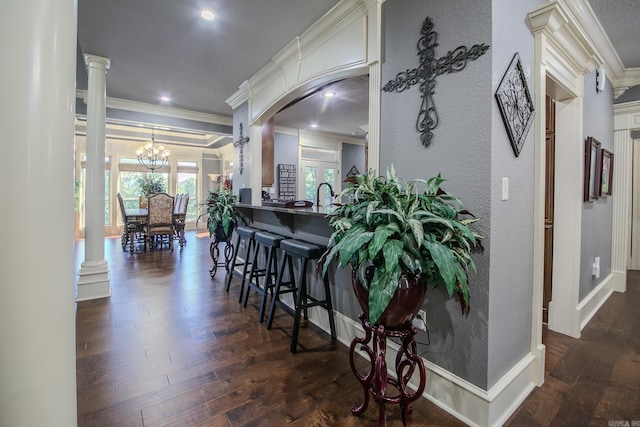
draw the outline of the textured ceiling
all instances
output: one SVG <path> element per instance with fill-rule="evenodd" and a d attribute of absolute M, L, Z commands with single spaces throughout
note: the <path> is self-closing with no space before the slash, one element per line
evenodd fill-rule
<path fill-rule="evenodd" d="M 602 26 L 616 50 L 625 68 L 640 68 L 640 0 L 588 0 L 598 18 Z"/>
<path fill-rule="evenodd" d="M 338 0 L 141 0 L 78 0 L 78 40 L 83 53 L 109 57 L 111 66 L 107 73 L 107 96 L 158 105 L 160 96 L 165 95 L 172 98 L 171 106 L 201 112 L 232 116 L 232 110 L 224 101 L 238 90 L 239 85 L 258 71 L 280 50 L 337 4 Z M 211 23 L 199 19 L 200 8 L 212 7 L 218 18 Z"/>
<path fill-rule="evenodd" d="M 268 63 L 270 59 L 288 43 L 303 32 L 337 4 L 337 0 L 137 0 L 78 0 L 78 41 L 83 53 L 109 57 L 111 66 L 107 73 L 107 96 L 152 104 L 160 104 L 159 97 L 165 95 L 172 98 L 171 107 L 226 116 L 232 116 L 232 110 L 225 100 L 235 93 L 240 85 Z M 320 130 L 348 135 L 359 134 L 366 127 L 368 83 L 365 76 L 336 83 L 335 92 L 344 91 L 329 102 L 318 94 L 308 97 L 276 116 L 276 124 L 305 129 L 312 122 L 317 122 Z M 640 66 L 640 0 L 589 0 L 626 68 Z M 200 9 L 205 6 L 213 8 L 217 15 L 216 21 L 206 23 L 199 18 Z M 86 73 L 79 61 L 78 88 L 86 88 Z"/>

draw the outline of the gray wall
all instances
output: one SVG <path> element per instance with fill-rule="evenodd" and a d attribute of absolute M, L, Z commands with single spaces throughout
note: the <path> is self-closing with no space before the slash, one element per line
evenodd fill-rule
<path fill-rule="evenodd" d="M 490 221 L 491 87 L 491 48 L 484 56 L 470 63 L 461 72 L 439 76 L 435 89 L 434 101 L 440 118 L 431 146 L 426 148 L 421 145 L 420 136 L 416 129 L 416 119 L 422 102 L 417 84 L 401 93 L 381 92 L 381 111 L 380 174 L 392 163 L 399 174 L 407 179 L 432 177 L 440 173 L 448 180 L 444 185 L 445 190 L 460 197 L 468 209 L 481 218 L 478 227 L 482 234 L 489 237 Z M 444 1 L 404 0 L 387 2 L 383 6 L 384 60 L 382 66 L 382 85 L 394 78 L 398 73 L 418 66 L 417 45 L 423 21 L 429 16 L 438 35 L 437 58 L 461 45 L 470 46 L 479 43 L 491 44 L 491 6 L 489 0 L 456 2 Z M 467 317 L 461 316 L 458 301 L 449 298 L 443 289 L 429 290 L 425 304 L 432 345 L 419 347 L 419 352 L 427 359 L 482 388 L 487 388 L 488 326 L 488 296 L 490 243 L 487 239 L 484 253 L 475 257 L 479 272 L 470 274 L 471 298 L 471 314 Z M 419 334 L 417 341 L 424 342 L 427 338 Z"/>
<path fill-rule="evenodd" d="M 365 149 L 364 145 L 345 143 L 343 141 L 342 148 L 342 181 L 346 178 L 348 173 L 353 166 L 357 168 L 360 173 L 365 173 Z"/>
<path fill-rule="evenodd" d="M 250 144 L 256 143 L 254 141 L 250 141 L 244 145 L 244 168 L 242 176 L 239 172 L 239 162 L 238 158 L 239 148 L 234 148 L 233 185 L 233 192 L 238 195 L 241 188 L 250 188 L 251 161 L 256 159 L 251 159 L 250 152 Z M 243 137 L 249 137 L 249 133 L 248 116 L 249 112 L 247 103 L 245 103 L 233 111 L 233 141 L 237 141 L 239 138 L 239 126 L 241 122 L 243 125 Z M 261 188 L 252 189 L 252 192 L 257 192 L 261 191 Z M 261 159 L 256 160 L 261 162 Z"/>
<path fill-rule="evenodd" d="M 446 180 L 444 189 L 460 197 L 466 208 L 480 218 L 476 228 L 484 235 L 484 252 L 474 255 L 478 272 L 470 272 L 471 312 L 468 317 L 461 316 L 458 302 L 439 289 L 429 291 L 425 305 L 431 340 L 430 346 L 419 345 L 419 351 L 424 357 L 485 390 L 492 386 L 530 350 L 533 243 L 533 129 L 529 133 L 519 158 L 514 155 L 494 98 L 494 93 L 514 54 L 519 51 L 525 70 L 533 69 L 533 38 L 527 13 L 545 2 L 541 0 L 520 1 L 492 0 L 452 2 L 443 0 L 401 0 L 383 4 L 384 58 L 381 75 L 383 85 L 398 73 L 418 66 L 417 45 L 422 23 L 427 16 L 432 18 L 438 37 L 436 56 L 441 57 L 460 45 L 489 44 L 490 48 L 485 55 L 470 63 L 460 72 L 438 76 L 434 99 L 440 120 L 430 147 L 421 146 L 416 124 L 421 98 L 417 85 L 401 93 L 382 93 L 380 160 L 382 173 L 391 163 L 404 178 L 426 178 L 441 173 Z M 510 200 L 501 201 L 501 177 L 508 177 L 510 185 Z M 530 72 L 527 77 L 530 90 L 533 95 L 533 78 Z M 419 334 L 418 341 L 425 341 Z"/>
<path fill-rule="evenodd" d="M 583 203 L 581 233 L 582 237 L 581 244 L 580 279 L 579 299 L 582 301 L 596 286 L 610 274 L 611 266 L 612 224 L 612 197 L 601 197 L 596 201 Z M 613 114 L 613 89 L 608 79 L 603 93 L 595 93 L 596 72 L 594 71 L 584 78 L 583 140 L 590 136 L 596 138 L 601 144 L 601 148 L 613 152 L 613 135 L 614 131 Z M 600 279 L 592 275 L 592 264 L 596 256 L 600 257 Z M 611 190 L 615 194 L 615 187 Z"/>
<path fill-rule="evenodd" d="M 279 193 L 278 182 L 278 164 L 291 164 L 296 165 L 296 169 L 297 173 L 296 177 L 297 183 L 299 179 L 298 162 L 298 136 L 289 134 L 275 133 L 274 138 L 274 183 L 273 187 L 276 193 L 271 195 L 272 198 L 277 198 Z M 297 185 L 296 187 L 296 193 L 297 191 Z"/>
<path fill-rule="evenodd" d="M 492 81 L 489 88 L 491 107 L 491 175 L 490 180 L 491 214 L 490 253 L 489 320 L 488 387 L 492 386 L 530 351 L 532 326 L 533 228 L 534 150 L 535 146 L 533 126 L 529 131 L 519 156 L 515 156 L 496 102 L 494 94 L 515 53 L 519 53 L 531 97 L 535 94 L 534 70 L 534 38 L 528 16 L 529 12 L 546 3 L 542 0 L 513 1 L 509 0 L 494 0 L 492 14 Z M 501 200 L 501 185 L 503 177 L 509 181 L 509 198 L 505 201 Z M 535 114 L 544 114 L 540 110 Z"/>

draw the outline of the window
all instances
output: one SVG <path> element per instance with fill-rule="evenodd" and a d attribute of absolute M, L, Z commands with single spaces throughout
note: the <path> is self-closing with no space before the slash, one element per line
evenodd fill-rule
<path fill-rule="evenodd" d="M 320 184 L 324 182 L 330 184 L 335 193 L 339 193 L 341 189 L 339 177 L 339 151 L 334 149 L 330 149 L 307 146 L 301 146 L 300 151 L 300 166 L 302 179 L 299 180 L 299 194 L 303 195 L 304 199 L 316 203 L 317 189 Z M 319 205 L 326 206 L 333 202 L 330 190 L 328 186 L 323 186 L 319 195 Z"/>
<path fill-rule="evenodd" d="M 304 178 L 302 182 L 303 187 L 300 193 L 304 195 L 304 199 L 316 203 L 317 189 L 318 185 L 324 182 L 329 183 L 336 194 L 340 191 L 340 184 L 336 178 L 339 176 L 338 164 L 333 162 L 325 162 L 309 161 L 303 160 L 301 163 L 302 174 Z M 327 185 L 322 187 L 320 195 L 319 205 L 326 206 L 332 202 L 330 190 Z"/>
<path fill-rule="evenodd" d="M 148 169 L 140 165 L 137 159 L 133 158 L 121 158 L 118 167 L 118 191 L 121 195 L 126 209 L 135 209 L 139 208 L 141 192 L 139 180 L 152 173 Z M 154 172 L 155 175 L 163 176 L 165 184 L 169 182 L 169 167 L 165 167 L 159 170 L 163 172 Z M 118 214 L 118 225 L 122 225 L 122 215 Z"/>
<path fill-rule="evenodd" d="M 196 162 L 178 161 L 177 164 L 177 179 L 176 194 L 180 193 L 189 194 L 189 203 L 187 211 L 187 221 L 194 221 L 196 220 L 197 188 L 198 172 L 199 170 Z"/>

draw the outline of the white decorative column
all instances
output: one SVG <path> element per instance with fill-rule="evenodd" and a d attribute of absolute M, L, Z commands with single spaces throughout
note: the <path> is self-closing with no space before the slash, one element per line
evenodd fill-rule
<path fill-rule="evenodd" d="M 632 231 L 633 213 L 634 198 L 632 192 L 634 185 L 633 166 L 638 154 L 634 155 L 634 143 L 631 132 L 640 129 L 640 101 L 632 102 L 614 105 L 614 160 L 612 194 L 613 203 L 612 224 L 612 258 L 611 273 L 613 277 L 612 289 L 619 292 L 626 292 L 627 269 L 634 269 L 638 267 L 634 264 L 638 258 L 634 255 L 631 259 L 631 240 L 636 233 Z M 632 247 L 636 247 L 635 241 Z"/>
<path fill-rule="evenodd" d="M 2 59 L 0 86 L 0 180 L 3 184 L 0 188 L 0 222 L 3 226 L 0 264 L 0 426 L 38 427 L 43 426 L 77 426 L 76 387 L 74 275 L 74 161 L 74 142 L 77 0 L 3 0 L 0 9 L 0 55 Z"/>
<path fill-rule="evenodd" d="M 382 44 L 383 31 L 382 24 L 382 5 L 385 0 L 375 0 L 368 3 L 368 49 L 367 55 L 369 60 L 368 66 L 369 72 L 369 97 L 368 120 L 367 149 L 367 161 L 366 169 L 372 168 L 379 171 L 380 165 L 379 155 L 380 149 L 380 134 L 381 90 L 382 84 L 381 80 Z"/>
<path fill-rule="evenodd" d="M 370 169 L 372 168 L 379 171 L 380 163 L 379 159 L 380 143 L 380 131 L 381 81 L 381 65 L 379 61 L 375 61 L 369 65 L 369 123 L 367 141 L 368 145 L 367 152 L 367 168 Z"/>
<path fill-rule="evenodd" d="M 105 179 L 105 131 L 106 109 L 106 72 L 110 64 L 109 59 L 93 55 L 85 55 L 85 60 L 88 70 L 88 86 L 86 98 L 87 106 L 86 165 L 86 179 L 85 204 L 86 208 L 85 221 L 85 260 L 82 264 L 78 274 L 77 301 L 108 297 L 111 293 L 108 263 L 104 257 L 104 250 L 105 224 L 104 217 L 105 201 L 104 197 Z"/>

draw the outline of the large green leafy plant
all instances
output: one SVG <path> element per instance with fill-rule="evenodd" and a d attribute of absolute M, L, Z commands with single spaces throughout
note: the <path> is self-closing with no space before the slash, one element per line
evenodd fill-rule
<path fill-rule="evenodd" d="M 198 221 L 203 215 L 208 215 L 207 225 L 210 235 L 213 235 L 220 226 L 227 237 L 233 230 L 233 228 L 238 222 L 239 215 L 236 206 L 238 200 L 238 196 L 225 187 L 210 191 L 206 201 L 198 205 L 202 212 L 198 217 Z"/>
<path fill-rule="evenodd" d="M 469 294 L 467 268 L 476 269 L 471 254 L 472 248 L 479 245 L 480 236 L 469 225 L 478 220 L 464 210 L 458 198 L 443 191 L 440 186 L 444 181 L 439 174 L 427 180 L 417 180 L 406 181 L 397 175 L 392 165 L 384 176 L 380 176 L 372 169 L 356 177 L 356 183 L 348 186 L 338 197 L 349 202 L 339 205 L 330 216 L 330 224 L 333 228 L 330 245 L 321 262 L 324 274 L 328 270 L 329 260 L 335 257 L 340 267 L 350 265 L 356 270 L 361 283 L 367 284 L 365 272 L 368 267 L 373 267 L 373 276 L 369 283 L 369 320 L 373 325 L 384 311 L 395 292 L 402 274 L 413 274 L 422 283 L 445 287 L 451 297 L 458 292 L 464 312 L 468 312 Z M 418 187 L 425 187 L 423 192 L 418 191 Z"/>
<path fill-rule="evenodd" d="M 137 179 L 137 183 L 140 189 L 141 195 L 145 197 L 155 193 L 166 192 L 166 182 L 164 177 L 159 174 L 151 173 L 142 176 Z"/>

